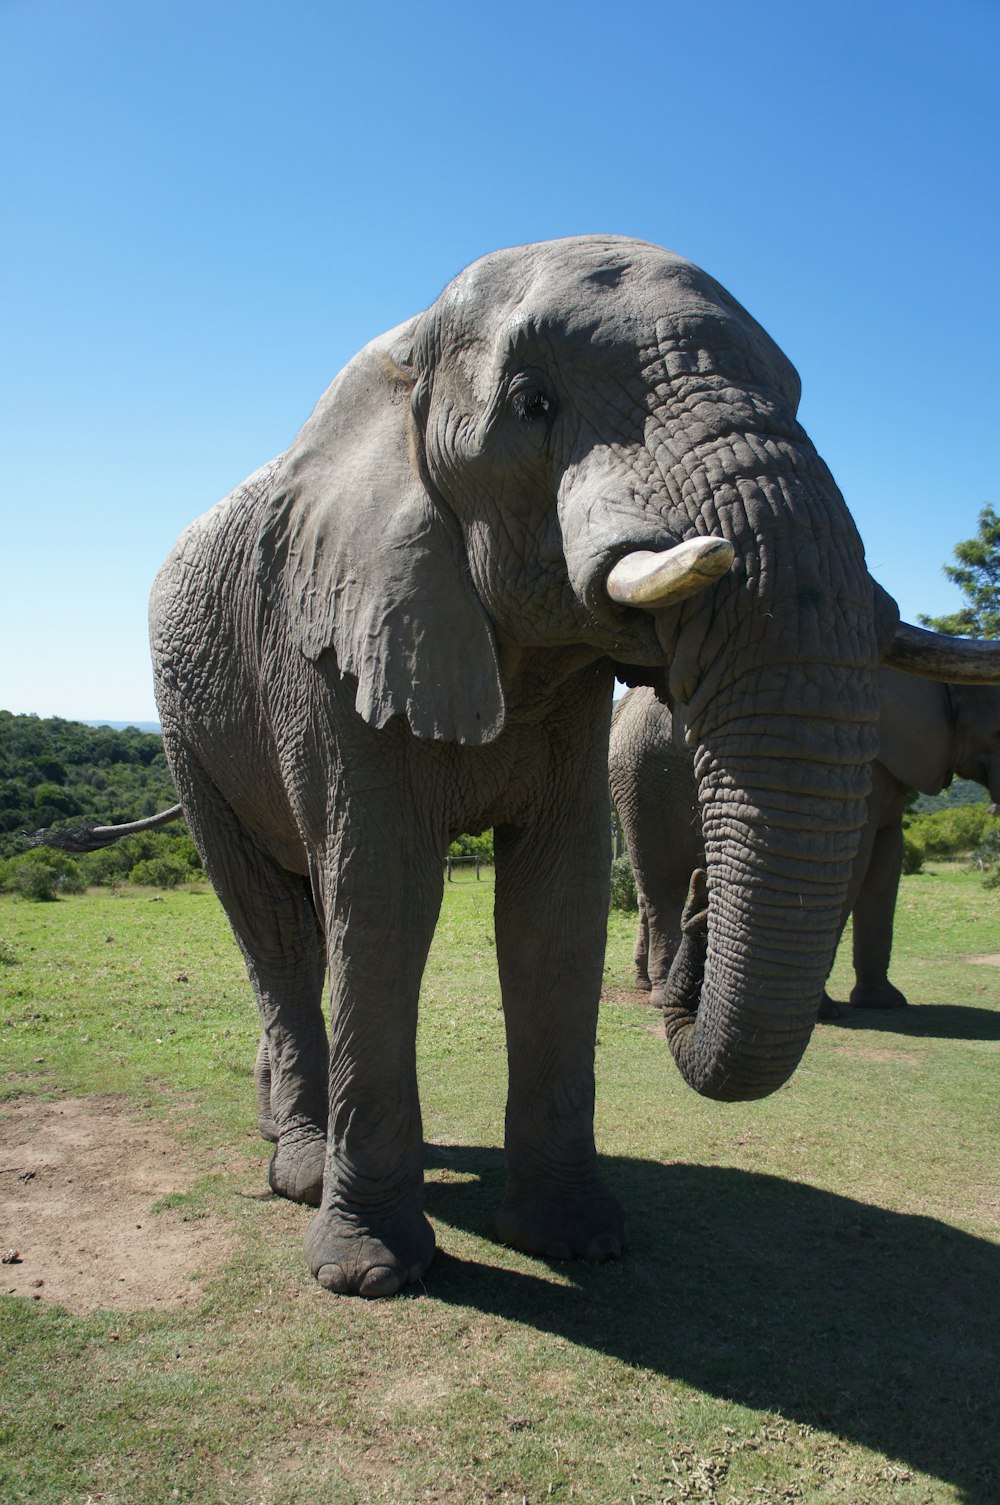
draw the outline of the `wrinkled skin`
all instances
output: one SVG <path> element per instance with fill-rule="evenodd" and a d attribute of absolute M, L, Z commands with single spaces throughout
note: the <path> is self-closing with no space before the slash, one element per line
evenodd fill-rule
<path fill-rule="evenodd" d="M 708 939 L 700 1006 L 675 1022 L 670 1042 L 687 1081 L 721 1099 L 763 1096 L 787 1078 L 805 1049 L 835 942 L 875 754 L 876 662 L 893 637 L 897 612 L 872 586 L 857 533 L 834 482 L 795 419 L 799 380 L 769 336 L 709 276 L 667 251 L 623 238 L 585 237 L 495 253 L 462 272 L 429 310 L 367 346 L 335 381 L 289 449 L 189 528 L 160 572 L 151 599 L 151 640 L 165 746 L 187 820 L 245 957 L 266 1034 L 272 1187 L 318 1207 L 305 1239 L 310 1268 L 328 1289 L 384 1296 L 424 1274 L 435 1244 L 422 1208 L 422 1131 L 415 1070 L 416 998 L 442 895 L 443 853 L 456 834 L 495 827 L 495 929 L 508 1044 L 507 1185 L 497 1230 L 512 1246 L 553 1257 L 606 1258 L 625 1244 L 623 1210 L 599 1177 L 593 1135 L 593 1056 L 608 898 L 607 743 L 615 667 L 669 684 L 686 709 L 706 815 Z M 646 557 L 701 538 L 712 553 L 669 587 L 644 576 Z M 329 975 L 329 1033 L 321 997 Z"/>
<path fill-rule="evenodd" d="M 902 818 L 911 788 L 936 795 L 956 776 L 977 781 L 988 790 L 994 804 L 1000 801 L 1000 687 L 936 683 L 884 668 L 880 672 L 879 758 L 872 765 L 872 788 L 867 801 L 867 816 L 853 865 L 841 925 L 853 913 L 853 960 L 857 979 L 849 1000 L 854 1007 L 892 1008 L 906 1005 L 906 997 L 888 980 L 895 906 L 902 863 Z M 647 688 L 631 690 L 615 707 L 609 753 L 610 786 L 635 871 L 640 902 L 635 950 L 636 985 L 660 1001 L 677 947 L 692 872 L 704 864 L 692 754 L 674 732 L 672 712 Z M 825 993 L 819 1018 L 836 1017 L 840 1010 Z"/>

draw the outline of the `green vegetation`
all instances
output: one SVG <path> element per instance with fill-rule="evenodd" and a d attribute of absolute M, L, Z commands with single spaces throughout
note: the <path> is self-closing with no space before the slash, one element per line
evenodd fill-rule
<path fill-rule="evenodd" d="M 982 803 L 984 797 L 983 786 L 971 780 L 956 779 L 937 795 L 925 795 L 914 790 L 907 808 L 914 814 L 927 814 L 955 806 Z"/>
<path fill-rule="evenodd" d="M 0 857 L 16 850 L 11 833 L 88 819 L 104 825 L 142 818 L 176 802 L 159 735 L 131 729 L 117 730 L 53 718 L 46 719 L 0 710 Z"/>
<path fill-rule="evenodd" d="M 94 885 L 114 886 L 130 880 L 166 887 L 200 874 L 200 859 L 182 820 L 162 830 L 131 837 L 105 849 L 72 859 L 50 847 L 23 852 L 23 834 L 50 827 L 63 828 L 88 824 L 111 825 L 141 819 L 177 802 L 159 735 L 130 728 L 118 730 L 54 718 L 43 719 L 0 711 L 0 889 L 47 900 Z"/>
<path fill-rule="evenodd" d="M 231 1230 L 232 1254 L 210 1278 L 204 1298 L 175 1309 L 117 1310 L 109 1276 L 108 1309 L 74 1317 L 50 1300 L 0 1296 L 0 1494 L 13 1505 L 144 1505 L 182 1499 L 205 1505 L 362 1505 L 383 1500 L 503 1505 L 552 1501 L 736 1505 L 992 1505 L 1000 1496 L 999 1205 L 997 1201 L 1000 970 L 969 959 L 996 947 L 999 898 L 956 865 L 935 865 L 901 884 L 893 977 L 916 1003 L 898 1014 L 853 1014 L 819 1029 L 792 1082 L 765 1102 L 727 1105 L 700 1100 L 683 1085 L 647 1009 L 630 990 L 634 917 L 613 911 L 597 1052 L 598 1141 L 607 1175 L 630 1209 L 632 1251 L 606 1266 L 551 1264 L 501 1248 L 489 1231 L 503 1182 L 501 1152 L 505 1058 L 488 883 L 448 885 L 423 990 L 418 1051 L 427 1153 L 427 1204 L 441 1249 L 422 1287 L 387 1304 L 335 1299 L 313 1286 L 300 1250 L 309 1210 L 262 1199 L 268 1147 L 254 1137 L 251 1071 L 258 1031 L 241 962 L 219 906 L 206 886 L 187 884 L 154 902 L 148 890 L 101 890 L 46 906 L 0 898 L 0 1089 L 10 1109 L 76 1096 L 118 1094 L 136 1117 L 163 1121 L 178 1138 L 175 1191 L 150 1193 L 150 1216 L 218 1220 Z M 830 991 L 844 998 L 851 982 L 847 936 Z"/>
<path fill-rule="evenodd" d="M 990 815 L 988 803 L 983 801 L 974 805 L 953 806 L 927 815 L 909 816 L 905 818 L 905 835 L 910 841 L 919 845 L 925 855 L 932 858 L 956 858 L 970 855 L 982 842 L 995 823 L 996 818 Z"/>
<path fill-rule="evenodd" d="M 637 889 L 630 859 L 626 852 L 612 860 L 610 903 L 612 910 L 635 912 L 638 907 Z"/>

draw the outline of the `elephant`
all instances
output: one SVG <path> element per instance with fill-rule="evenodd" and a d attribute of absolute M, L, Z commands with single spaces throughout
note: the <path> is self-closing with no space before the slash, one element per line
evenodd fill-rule
<path fill-rule="evenodd" d="M 905 1007 L 906 997 L 888 980 L 895 905 L 903 859 L 903 814 L 912 788 L 931 795 L 940 792 L 956 775 L 983 784 L 995 806 L 1000 802 L 1000 686 L 946 684 L 880 667 L 879 754 L 873 765 L 867 812 L 844 903 L 840 930 L 853 913 L 853 957 L 856 979 L 849 1003 L 858 1008 Z M 692 756 L 670 710 L 650 688 L 631 689 L 614 707 L 609 754 L 609 785 L 633 865 L 639 900 L 639 919 L 634 951 L 636 986 L 660 999 L 681 935 L 681 921 L 692 873 L 704 865 L 697 791 Z M 840 1009 L 824 992 L 819 1018 L 837 1018 Z"/>
<path fill-rule="evenodd" d="M 384 1297 L 423 1276 L 435 1247 L 423 1206 L 423 1140 L 415 1061 L 417 995 L 442 896 L 445 848 L 458 833 L 495 829 L 495 932 L 507 1040 L 506 1187 L 495 1225 L 504 1243 L 547 1258 L 605 1259 L 626 1246 L 624 1210 L 599 1173 L 594 1137 L 594 1052 L 608 908 L 607 751 L 615 674 L 664 687 L 683 706 L 705 810 L 708 910 L 700 997 L 680 999 L 665 1030 L 682 1075 L 698 1092 L 724 1100 L 763 1097 L 787 1079 L 806 1048 L 832 955 L 876 753 L 877 666 L 882 659 L 945 678 L 1000 678 L 998 645 L 963 645 L 907 625 L 868 572 L 859 534 L 832 477 L 795 418 L 801 386 L 792 364 L 744 308 L 706 273 L 675 253 L 628 237 L 588 235 L 491 252 L 458 274 L 429 308 L 369 343 L 336 377 L 291 445 L 186 530 L 155 579 L 149 632 L 165 750 L 187 822 L 243 953 L 267 1040 L 265 1130 L 278 1133 L 268 1176 L 274 1191 L 316 1207 L 304 1241 L 310 1270 L 329 1291 Z"/>

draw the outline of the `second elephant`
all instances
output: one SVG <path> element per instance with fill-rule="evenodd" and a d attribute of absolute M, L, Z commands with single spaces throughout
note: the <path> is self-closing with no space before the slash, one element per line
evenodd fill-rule
<path fill-rule="evenodd" d="M 907 999 L 888 979 L 895 907 L 903 856 L 902 820 L 910 788 L 936 795 L 955 775 L 983 784 L 995 805 L 1000 804 L 1000 689 L 992 686 L 964 686 L 936 683 L 884 668 L 880 672 L 879 758 L 873 765 L 872 788 L 842 918 L 853 915 L 853 958 L 856 981 L 849 1000 L 855 1007 L 890 1008 L 905 1006 Z M 636 983 L 659 999 L 676 949 L 691 872 L 704 864 L 696 782 L 691 754 L 675 734 L 671 712 L 648 687 L 631 690 L 616 706 L 612 726 L 609 770 L 611 790 L 634 867 L 639 903 L 639 923 L 635 947 Z M 837 1007 L 824 998 L 819 1017 L 835 1015 Z"/>

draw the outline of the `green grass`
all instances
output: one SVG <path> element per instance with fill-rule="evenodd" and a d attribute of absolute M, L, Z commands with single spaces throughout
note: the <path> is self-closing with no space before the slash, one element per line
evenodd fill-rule
<path fill-rule="evenodd" d="M 853 1015 L 818 1029 L 801 1068 L 779 1094 L 756 1105 L 703 1102 L 683 1085 L 647 1010 L 630 997 L 632 918 L 612 915 L 598 1050 L 598 1141 L 607 1175 L 628 1208 L 633 1244 L 624 1260 L 598 1267 L 550 1264 L 501 1248 L 490 1231 L 503 1180 L 501 1145 L 505 1062 L 488 882 L 450 884 L 423 990 L 419 1053 L 427 1156 L 427 1205 L 440 1249 L 421 1289 L 385 1304 L 333 1298 L 312 1283 L 300 1252 L 308 1211 L 279 1201 L 257 1201 L 267 1148 L 254 1138 L 250 1075 L 258 1032 L 241 963 L 215 900 L 207 891 L 95 893 L 49 905 L 0 900 L 0 1092 L 7 1097 L 125 1093 L 136 1111 L 166 1121 L 179 1137 L 194 1187 L 161 1202 L 227 1220 L 236 1250 L 195 1309 L 73 1316 L 49 1303 L 0 1297 L 0 1497 L 11 1502 L 135 1505 L 174 1500 L 302 1505 L 408 1502 L 770 1502 L 995 1505 L 1000 1498 L 1000 1185 L 1000 971 L 964 958 L 1000 949 L 1000 895 L 943 864 L 903 881 L 893 977 L 914 1003 L 900 1014 Z M 834 974 L 832 993 L 843 998 L 851 983 L 845 946 Z"/>

